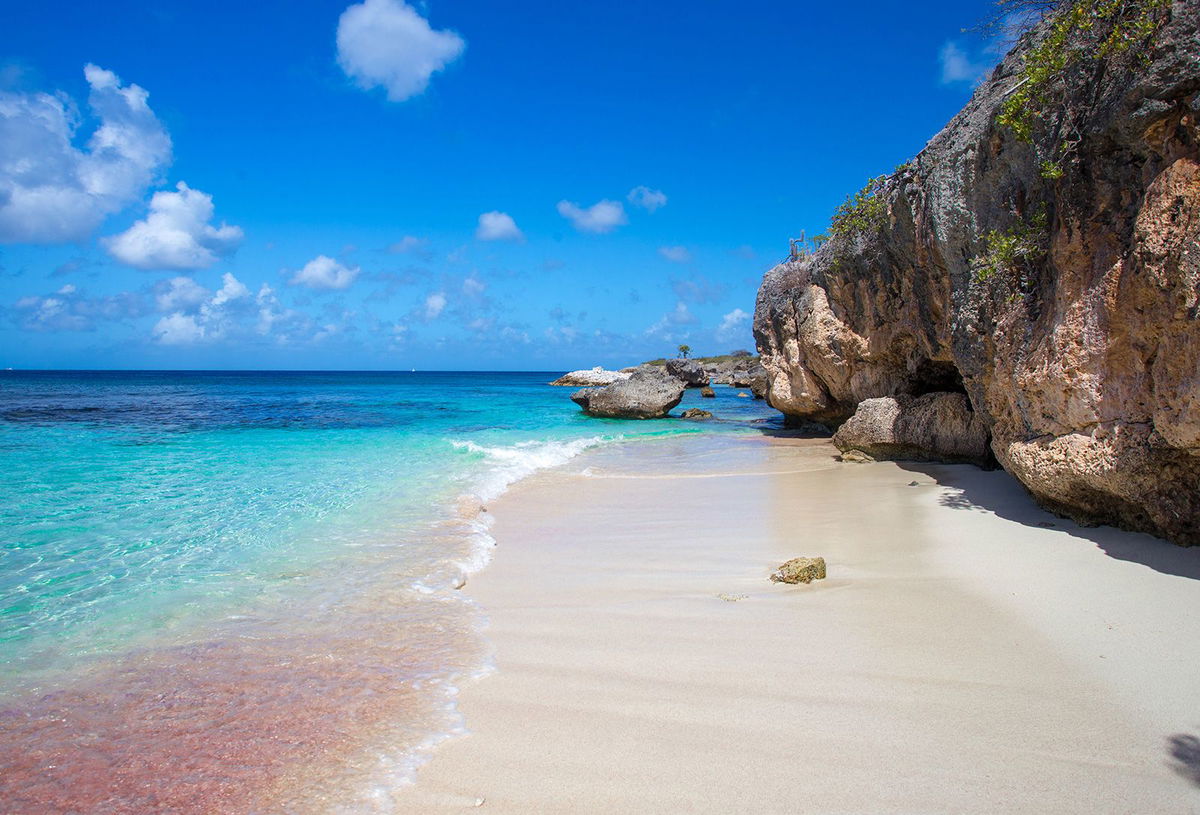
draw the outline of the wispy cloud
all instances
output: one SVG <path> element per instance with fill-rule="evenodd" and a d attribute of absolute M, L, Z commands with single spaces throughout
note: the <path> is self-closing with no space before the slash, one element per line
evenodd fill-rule
<path fill-rule="evenodd" d="M 447 298 L 444 292 L 435 292 L 428 295 L 425 299 L 423 312 L 425 321 L 431 321 L 440 316 L 447 304 Z"/>
<path fill-rule="evenodd" d="M 722 340 L 728 340 L 740 338 L 745 332 L 745 327 L 748 323 L 751 315 L 740 308 L 735 308 L 734 310 L 724 315 L 716 333 L 718 338 Z"/>
<path fill-rule="evenodd" d="M 51 294 L 23 297 L 14 304 L 12 314 L 17 324 L 24 330 L 42 332 L 77 331 L 93 331 L 101 321 L 119 321 L 133 319 L 149 313 L 144 297 L 138 293 L 127 292 L 109 296 L 91 297 L 73 284 L 66 284 Z"/>
<path fill-rule="evenodd" d="M 973 56 L 956 41 L 946 41 L 939 52 L 939 61 L 941 68 L 941 85 L 966 84 L 976 84 L 984 78 L 996 63 L 996 53 L 990 46 Z"/>
<path fill-rule="evenodd" d="M 665 259 L 671 262 L 683 264 L 689 262 L 692 258 L 690 251 L 685 246 L 665 246 L 658 249 L 658 254 Z"/>
<path fill-rule="evenodd" d="M 620 202 L 604 199 L 584 209 L 577 203 L 564 200 L 556 204 L 559 214 L 571 221 L 578 231 L 600 234 L 608 233 L 628 222 L 624 207 Z"/>
<path fill-rule="evenodd" d="M 667 204 L 668 198 L 661 190 L 652 189 L 646 186 L 637 186 L 628 193 L 627 199 L 632 205 L 646 210 L 651 213 Z"/>

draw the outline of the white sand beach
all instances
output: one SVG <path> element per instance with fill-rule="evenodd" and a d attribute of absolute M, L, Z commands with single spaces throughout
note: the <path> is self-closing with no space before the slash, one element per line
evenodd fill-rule
<path fill-rule="evenodd" d="M 600 448 L 521 484 L 494 503 L 495 561 L 465 587 L 489 617 L 496 671 L 462 689 L 459 702 L 469 734 L 441 745 L 400 799 L 403 812 L 556 812 L 1107 813 L 1200 812 L 1200 617 L 1200 552 L 1109 528 L 1085 529 L 1039 510 L 1009 475 L 964 466 L 838 463 L 827 440 L 751 438 L 713 442 L 684 439 Z M 829 578 L 805 587 L 771 584 L 766 577 L 778 563 L 797 555 L 825 556 Z"/>

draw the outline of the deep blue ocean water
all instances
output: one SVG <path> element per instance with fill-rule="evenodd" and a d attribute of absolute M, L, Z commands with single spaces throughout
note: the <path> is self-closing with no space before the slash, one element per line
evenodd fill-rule
<path fill-rule="evenodd" d="M 249 639 L 283 653 L 297 635 L 341 638 L 347 628 L 368 629 L 386 606 L 392 637 L 421 639 L 430 631 L 424 652 L 401 640 L 393 645 L 426 676 L 461 668 L 443 649 L 461 623 L 408 598 L 437 597 L 456 577 L 486 563 L 487 527 L 466 504 L 490 501 L 519 479 L 600 444 L 635 443 L 684 434 L 756 433 L 777 423 L 767 405 L 718 385 L 718 399 L 702 399 L 692 390 L 675 412 L 701 404 L 719 417 L 713 422 L 600 420 L 584 416 L 569 399 L 570 389 L 547 386 L 558 373 L 71 372 L 0 372 L 0 695 L 33 687 L 39 692 L 68 684 L 82 674 L 115 670 L 134 655 L 173 653 L 162 664 L 181 658 L 171 647 L 214 648 Z"/>

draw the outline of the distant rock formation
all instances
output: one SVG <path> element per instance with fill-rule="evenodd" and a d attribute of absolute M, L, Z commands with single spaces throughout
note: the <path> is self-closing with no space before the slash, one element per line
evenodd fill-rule
<path fill-rule="evenodd" d="M 601 388 L 585 388 L 572 394 L 571 399 L 590 415 L 607 418 L 651 419 L 664 417 L 681 401 L 685 388 L 680 380 L 660 371 L 639 369 L 627 378 Z"/>
<path fill-rule="evenodd" d="M 829 242 L 767 272 L 759 293 L 753 330 L 769 377 L 768 400 L 793 421 L 816 421 L 835 428 L 854 416 L 863 401 L 892 396 L 900 423 L 926 393 L 958 393 L 977 419 L 966 422 L 973 450 L 977 423 L 987 430 L 994 455 L 1044 506 L 1085 523 L 1108 523 L 1157 534 L 1183 545 L 1200 543 L 1200 88 L 1200 2 L 1112 4 L 1083 0 L 1065 7 L 1057 37 L 1050 21 L 1024 37 L 961 111 L 913 161 L 872 183 L 838 212 Z"/>
<path fill-rule="evenodd" d="M 672 376 L 682 381 L 688 388 L 698 388 L 708 386 L 710 382 L 710 376 L 699 363 L 694 360 L 680 359 L 668 359 L 665 364 L 666 371 Z"/>
<path fill-rule="evenodd" d="M 630 373 L 622 371 L 612 371 L 598 366 L 591 369 L 572 371 L 549 383 L 553 386 L 588 387 L 603 387 L 617 381 L 621 381 L 629 378 Z"/>

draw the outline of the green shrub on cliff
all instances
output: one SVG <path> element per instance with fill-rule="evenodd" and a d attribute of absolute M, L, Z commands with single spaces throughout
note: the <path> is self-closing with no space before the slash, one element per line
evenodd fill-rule
<path fill-rule="evenodd" d="M 886 222 L 887 208 L 884 193 L 885 175 L 868 180 L 866 185 L 837 208 L 832 219 L 830 230 L 834 237 L 848 237 L 881 229 Z"/>
<path fill-rule="evenodd" d="M 1132 53 L 1143 59 L 1170 9 L 1171 0 L 1075 0 L 1057 13 L 1050 30 L 1043 39 L 1026 53 L 1019 81 L 1002 106 L 997 118 L 998 123 L 1011 130 L 1020 141 L 1033 143 L 1035 125 L 1054 108 L 1055 94 L 1069 68 L 1095 60 L 1120 57 Z"/>
<path fill-rule="evenodd" d="M 1028 288 L 1034 263 L 1046 254 L 1046 244 L 1048 237 L 1048 218 L 1045 207 L 1041 207 L 1026 219 L 1021 219 L 1008 231 L 990 230 L 983 235 L 984 251 L 973 259 L 972 265 L 974 281 L 982 283 L 995 279 L 1012 283 L 1023 292 Z"/>

